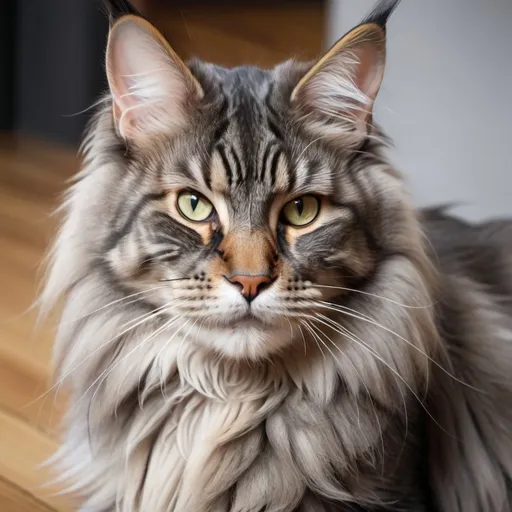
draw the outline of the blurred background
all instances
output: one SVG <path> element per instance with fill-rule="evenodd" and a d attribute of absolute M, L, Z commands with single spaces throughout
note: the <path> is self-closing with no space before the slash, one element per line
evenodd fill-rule
<path fill-rule="evenodd" d="M 0 19 L 0 512 L 70 511 L 73 505 L 43 486 L 50 473 L 35 468 L 57 447 L 57 424 L 63 404 L 51 393 L 43 394 L 50 386 L 52 326 L 34 329 L 36 312 L 28 309 L 34 300 L 41 278 L 41 262 L 58 220 L 51 215 L 69 178 L 78 170 L 76 151 L 92 104 L 106 88 L 103 64 L 108 25 L 99 0 L 4 0 Z M 404 0 L 389 24 L 388 70 L 376 107 L 376 119 L 394 139 L 393 160 L 406 177 L 418 205 L 454 202 L 456 214 L 472 220 L 512 214 L 512 103 L 509 97 L 512 81 L 512 0 Z M 228 66 L 251 64 L 268 67 L 288 58 L 313 59 L 351 27 L 370 9 L 375 0 L 132 0 L 135 5 L 160 29 L 183 59 L 194 56 Z"/>

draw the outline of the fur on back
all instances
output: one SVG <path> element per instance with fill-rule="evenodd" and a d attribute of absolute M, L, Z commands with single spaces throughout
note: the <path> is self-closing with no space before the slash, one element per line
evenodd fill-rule
<path fill-rule="evenodd" d="M 129 143 L 142 120 L 132 106 L 116 118 L 116 109 L 125 107 L 109 94 L 90 126 L 83 145 L 83 168 L 65 198 L 63 226 L 54 245 L 43 303 L 47 311 L 64 299 L 55 348 L 58 383 L 71 392 L 62 446 L 55 459 L 83 511 L 162 512 L 289 512 L 370 511 L 509 512 L 512 504 L 512 263 L 512 224 L 497 222 L 479 226 L 465 224 L 440 211 L 417 212 L 401 178 L 386 159 L 386 140 L 375 125 L 351 126 L 360 99 L 342 73 L 318 72 L 320 82 L 295 101 L 289 99 L 311 65 L 288 62 L 269 71 L 248 67 L 226 69 L 195 61 L 188 67 L 202 94 L 200 106 L 188 115 L 184 102 L 164 129 L 161 117 L 144 117 L 144 133 L 157 128 L 157 133 L 140 144 Z M 185 221 L 176 209 L 179 190 L 197 190 L 214 204 L 218 218 L 204 225 Z M 309 195 L 319 196 L 320 212 L 311 227 L 295 229 L 281 222 L 280 209 L 295 198 Z M 271 273 L 273 282 L 248 304 L 227 277 L 248 268 Z M 158 98 L 158 84 L 148 79 L 131 85 L 130 94 Z M 333 118 L 323 90 L 338 92 L 329 96 L 345 114 Z M 350 69 L 357 56 L 352 51 L 341 64 Z"/>

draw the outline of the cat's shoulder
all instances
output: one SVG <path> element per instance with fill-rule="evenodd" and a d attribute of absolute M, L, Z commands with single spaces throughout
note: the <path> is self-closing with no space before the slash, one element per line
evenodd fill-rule
<path fill-rule="evenodd" d="M 420 217 L 427 240 L 428 250 L 432 251 L 433 262 L 438 265 L 441 272 L 445 274 L 463 276 L 490 287 L 501 294 L 512 295 L 512 219 L 495 219 L 482 222 L 470 222 L 457 217 L 450 212 L 450 206 L 424 209 L 420 211 Z"/>

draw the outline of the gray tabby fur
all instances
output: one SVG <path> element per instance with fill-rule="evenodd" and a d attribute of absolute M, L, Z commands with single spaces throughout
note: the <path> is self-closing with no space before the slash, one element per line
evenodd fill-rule
<path fill-rule="evenodd" d="M 290 93 L 309 66 L 290 62 L 269 71 L 245 67 L 230 70 L 196 61 L 189 66 L 206 93 L 204 105 L 180 135 L 156 138 L 143 150 L 129 146 L 117 135 L 109 94 L 85 137 L 83 169 L 66 196 L 64 223 L 53 249 L 43 303 L 46 311 L 65 298 L 55 347 L 59 380 L 71 393 L 61 450 L 56 457 L 69 488 L 79 499 L 82 512 L 316 512 L 349 511 L 510 512 L 512 500 L 512 222 L 467 225 L 442 211 L 416 212 L 400 177 L 385 158 L 386 141 L 374 124 L 364 136 L 348 130 L 345 117 L 337 124 L 290 102 Z M 240 251 L 266 246 L 274 250 L 280 277 L 251 306 L 262 324 L 230 324 L 246 310 L 238 294 L 216 269 L 222 262 L 216 245 L 170 215 L 164 190 L 185 186 L 203 190 L 209 178 L 223 188 L 233 242 Z M 291 240 L 269 229 L 268 204 L 277 193 L 291 198 L 310 192 L 330 198 L 329 215 L 315 228 Z"/>

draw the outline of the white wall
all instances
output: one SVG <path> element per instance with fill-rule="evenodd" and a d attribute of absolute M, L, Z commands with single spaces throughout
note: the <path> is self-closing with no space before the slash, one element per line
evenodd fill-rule
<path fill-rule="evenodd" d="M 392 157 L 396 165 L 407 177 L 417 204 L 422 205 L 456 201 L 463 203 L 454 211 L 470 219 L 512 214 L 512 0 L 403 0 L 388 23 L 388 65 L 385 79 L 377 102 L 375 118 L 394 139 L 396 146 Z M 376 0 L 331 0 L 328 22 L 329 45 L 359 22 Z"/>

